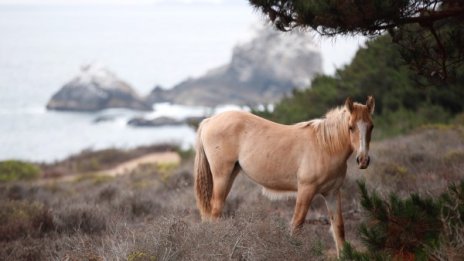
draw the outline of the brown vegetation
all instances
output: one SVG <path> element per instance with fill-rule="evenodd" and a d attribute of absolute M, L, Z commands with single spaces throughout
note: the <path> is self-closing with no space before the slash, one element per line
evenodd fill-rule
<path fill-rule="evenodd" d="M 192 159 L 186 159 L 175 169 L 159 165 L 145 165 L 125 175 L 104 179 L 100 176 L 92 175 L 66 182 L 58 182 L 50 179 L 46 182 L 13 182 L 0 184 L 0 260 L 236 260 L 323 260 L 334 258 L 335 247 L 328 232 L 329 226 L 323 199 L 315 198 L 301 235 L 290 237 L 289 226 L 295 200 L 271 201 L 261 195 L 261 189 L 240 174 L 227 201 L 223 219 L 213 223 L 201 223 L 193 192 Z M 365 179 L 368 185 L 384 193 L 394 191 L 401 195 L 405 195 L 412 191 L 430 194 L 440 193 L 448 184 L 464 178 L 464 131 L 462 127 L 447 127 L 433 126 L 391 140 L 373 143 L 371 150 L 373 160 L 368 171 L 361 171 L 354 166 L 349 166 L 349 174 L 341 192 L 346 222 L 347 240 L 358 246 L 357 227 L 362 216 L 355 180 Z M 83 166 L 93 159 L 102 159 L 96 151 L 93 156 L 68 159 L 69 167 L 78 162 Z M 64 175 L 75 173 L 78 168 L 66 168 L 58 164 L 52 167 L 61 168 Z M 124 160 L 116 156 L 100 162 L 115 162 Z M 43 171 L 50 171 L 51 166 L 45 166 Z M 443 246 L 452 250 L 457 246 Z M 135 158 L 127 155 L 124 159 Z M 105 167 L 112 165 L 105 163 Z"/>
<path fill-rule="evenodd" d="M 160 152 L 175 151 L 177 147 L 170 145 L 157 145 L 155 146 L 147 146 L 129 150 L 107 149 L 98 151 L 94 151 L 90 149 L 82 151 L 81 153 L 71 156 L 67 159 L 50 164 L 42 164 L 41 167 L 43 171 L 43 177 L 56 177 L 85 172 L 93 172 L 105 169 L 109 169 L 117 166 L 122 162 L 134 159 L 149 153 Z"/>

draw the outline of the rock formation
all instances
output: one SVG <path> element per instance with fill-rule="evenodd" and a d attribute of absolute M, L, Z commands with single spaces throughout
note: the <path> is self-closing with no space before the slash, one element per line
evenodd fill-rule
<path fill-rule="evenodd" d="M 191 105 L 216 106 L 222 104 L 253 105 L 271 103 L 279 100 L 295 88 L 304 88 L 308 87 L 312 78 L 317 74 L 322 72 L 322 59 L 318 49 L 313 43 L 313 39 L 308 33 L 300 32 L 285 33 L 276 31 L 272 29 L 262 29 L 253 40 L 247 43 L 234 47 L 231 61 L 227 64 L 212 70 L 199 78 L 186 80 L 168 90 L 163 89 L 158 86 L 147 96 L 148 103 L 169 102 L 178 104 Z"/>
<path fill-rule="evenodd" d="M 125 108 L 137 110 L 152 110 L 151 106 L 138 96 L 136 92 L 126 83 L 118 78 L 112 73 L 103 67 L 95 65 L 90 65 L 81 67 L 81 74 L 63 86 L 51 99 L 47 105 L 47 109 L 54 110 L 83 111 L 96 111 L 109 108 Z"/>

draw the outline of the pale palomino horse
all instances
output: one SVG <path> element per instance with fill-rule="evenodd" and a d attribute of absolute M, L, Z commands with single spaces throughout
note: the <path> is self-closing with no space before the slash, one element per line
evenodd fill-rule
<path fill-rule="evenodd" d="M 264 194 L 288 194 L 288 192 L 296 192 L 296 203 L 292 220 L 292 232 L 297 232 L 303 224 L 313 197 L 320 193 L 325 199 L 331 223 L 332 231 L 338 255 L 344 243 L 344 227 L 341 207 L 340 188 L 347 172 L 347 160 L 355 150 L 357 154 L 356 159 L 359 168 L 364 169 L 368 167 L 370 160 L 368 154 L 373 125 L 371 116 L 374 110 L 374 98 L 369 96 L 366 105 L 353 102 L 349 97 L 344 106 L 331 110 L 321 119 L 317 119 L 292 125 L 283 125 L 272 122 L 246 112 L 225 112 L 204 120 L 200 124 L 197 135 L 195 167 L 195 186 L 197 205 L 200 210 L 202 219 L 215 219 L 220 216 L 227 196 L 238 173 L 242 172 L 252 180 L 262 186 Z"/>

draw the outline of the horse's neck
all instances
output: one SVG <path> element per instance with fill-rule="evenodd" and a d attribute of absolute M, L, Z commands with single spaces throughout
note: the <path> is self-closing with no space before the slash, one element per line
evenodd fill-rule
<path fill-rule="evenodd" d="M 353 150 L 351 144 L 350 137 L 348 131 L 348 121 L 341 116 L 340 118 L 328 118 L 320 120 L 315 121 L 316 137 L 321 148 L 327 152 L 332 155 L 340 155 L 344 157 L 349 157 Z"/>
<path fill-rule="evenodd" d="M 338 142 L 337 146 L 333 148 L 332 152 L 343 157 L 344 157 L 348 158 L 351 154 L 353 150 L 352 148 L 349 134 L 347 134 L 348 130 L 348 125 L 347 123 L 345 127 L 344 125 L 337 129 L 338 130 L 335 134 L 335 138 Z"/>

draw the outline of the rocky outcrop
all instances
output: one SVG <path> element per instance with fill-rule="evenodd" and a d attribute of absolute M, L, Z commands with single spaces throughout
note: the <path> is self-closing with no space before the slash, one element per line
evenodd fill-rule
<path fill-rule="evenodd" d="M 171 126 L 175 126 L 184 124 L 184 122 L 168 117 L 160 117 L 153 119 L 146 119 L 142 117 L 135 117 L 137 118 L 130 119 L 127 123 L 128 125 L 138 127 L 150 127 Z"/>
<path fill-rule="evenodd" d="M 142 99 L 139 96 L 128 84 L 118 78 L 112 73 L 103 67 L 94 65 L 82 66 L 81 74 L 63 86 L 50 100 L 47 105 L 47 109 L 54 110 L 81 111 L 96 111 L 109 108 L 125 108 L 137 110 L 150 110 L 153 108 Z"/>
<path fill-rule="evenodd" d="M 187 125 L 192 127 L 196 129 L 201 121 L 206 118 L 204 117 L 196 117 L 194 116 L 185 118 L 180 120 L 169 117 L 163 116 L 152 119 L 148 119 L 143 117 L 135 117 L 131 119 L 127 122 L 127 124 L 133 127 L 153 127 L 172 126 Z"/>
<path fill-rule="evenodd" d="M 262 29 L 252 41 L 235 47 L 231 61 L 227 64 L 212 70 L 203 76 L 195 79 L 188 79 L 168 90 L 164 90 L 158 86 L 147 97 L 148 103 L 169 102 L 178 104 L 191 105 L 216 106 L 222 104 L 253 105 L 271 103 L 279 100 L 295 88 L 304 88 L 308 87 L 312 78 L 317 74 L 322 72 L 322 59 L 318 49 L 313 43 L 312 37 L 307 33 L 302 32 L 284 33 L 269 29 Z"/>

